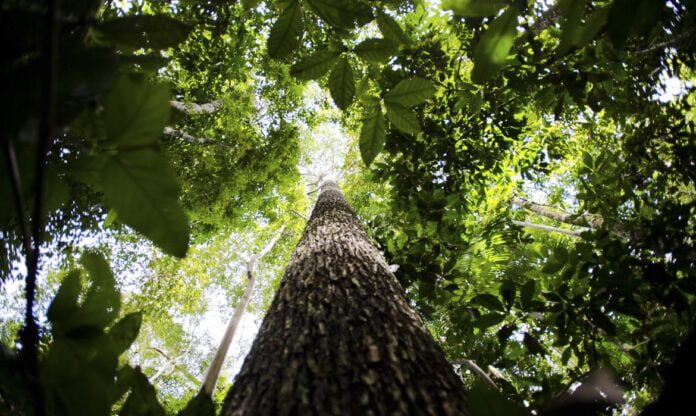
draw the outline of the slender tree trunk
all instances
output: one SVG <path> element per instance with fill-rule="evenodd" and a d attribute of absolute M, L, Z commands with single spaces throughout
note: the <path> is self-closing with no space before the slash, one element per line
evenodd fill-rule
<path fill-rule="evenodd" d="M 285 229 L 284 224 L 276 233 L 269 243 L 259 252 L 252 256 L 247 263 L 246 271 L 247 277 L 247 285 L 240 301 L 228 325 L 207 373 L 203 384 L 200 390 L 212 396 L 215 386 L 229 349 L 244 312 L 249 304 L 255 283 L 255 277 L 254 273 L 258 261 L 270 251 L 275 245 L 282 235 Z"/>
<path fill-rule="evenodd" d="M 465 395 L 462 383 L 410 304 L 380 252 L 374 247 L 334 182 L 326 180 L 321 187 L 320 194 L 310 220 L 287 268 L 274 299 L 242 368 L 225 400 L 222 415 L 465 415 Z"/>
<path fill-rule="evenodd" d="M 515 225 L 544 231 L 560 233 L 579 238 L 582 232 L 577 230 L 569 230 L 545 225 L 541 224 L 532 223 L 521 221 L 512 220 L 511 222 Z"/>

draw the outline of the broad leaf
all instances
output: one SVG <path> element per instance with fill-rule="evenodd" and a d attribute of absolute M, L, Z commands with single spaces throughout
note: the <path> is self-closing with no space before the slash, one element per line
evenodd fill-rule
<path fill-rule="evenodd" d="M 204 392 L 200 392 L 195 396 L 187 403 L 186 407 L 179 412 L 177 416 L 215 416 L 215 406 L 210 396 Z"/>
<path fill-rule="evenodd" d="M 121 152 L 108 159 L 100 173 L 101 185 L 108 204 L 115 209 L 121 221 L 143 234 L 166 252 L 182 258 L 188 249 L 189 231 L 186 215 L 178 203 L 178 187 L 175 176 L 164 158 L 154 149 L 142 149 L 135 151 Z"/>
<path fill-rule="evenodd" d="M 356 88 L 353 70 L 347 58 L 339 58 L 335 64 L 331 73 L 328 84 L 330 92 L 334 102 L 339 108 L 343 110 L 347 109 L 354 100 Z"/>
<path fill-rule="evenodd" d="M 544 354 L 545 350 L 539 342 L 535 337 L 526 332 L 525 331 L 523 339 L 523 343 L 528 350 L 532 354 Z"/>
<path fill-rule="evenodd" d="M 485 307 L 491 310 L 504 311 L 505 309 L 503 305 L 497 297 L 493 295 L 489 294 L 481 294 L 472 299 L 472 303 L 474 303 Z"/>
<path fill-rule="evenodd" d="M 115 83 L 112 89 L 105 98 L 103 118 L 107 139 L 119 148 L 150 146 L 160 140 L 163 129 L 169 121 L 170 114 L 169 95 L 167 88 L 161 85 L 149 83 L 142 80 L 138 81 L 132 77 L 123 74 Z"/>
<path fill-rule="evenodd" d="M 409 108 L 396 104 L 386 103 L 386 115 L 390 122 L 398 129 L 409 134 L 416 134 L 421 131 L 420 123 L 415 113 Z"/>
<path fill-rule="evenodd" d="M 390 16 L 380 11 L 378 14 L 376 19 L 378 27 L 384 38 L 403 44 L 407 44 L 411 42 L 410 38 L 406 34 L 398 23 Z"/>
<path fill-rule="evenodd" d="M 434 95 L 436 90 L 431 81 L 417 77 L 406 79 L 401 81 L 393 88 L 385 94 L 384 99 L 386 103 L 408 106 L 418 105 Z"/>
<path fill-rule="evenodd" d="M 127 315 L 118 322 L 109 330 L 108 334 L 112 340 L 114 349 L 118 355 L 127 350 L 136 338 L 139 332 L 142 320 L 142 313 L 138 312 L 134 312 Z"/>
<path fill-rule="evenodd" d="M 473 416 L 526 416 L 530 414 L 522 405 L 510 401 L 500 392 L 495 390 L 483 381 L 479 379 L 470 390 L 468 394 L 468 415 Z"/>
<path fill-rule="evenodd" d="M 452 10 L 457 15 L 468 17 L 483 17 L 493 15 L 506 6 L 508 2 L 503 0 L 443 0 L 442 4 L 442 8 L 446 10 Z"/>
<path fill-rule="evenodd" d="M 352 0 L 307 0 L 307 3 L 320 18 L 335 28 L 341 30 L 352 29 L 356 24 L 363 24 L 370 20 L 370 9 L 365 4 Z"/>
<path fill-rule="evenodd" d="M 303 11 L 298 1 L 293 0 L 285 9 L 276 20 L 270 32 L 267 42 L 267 47 L 269 55 L 275 59 L 280 59 L 285 57 L 298 48 L 300 44 L 304 29 Z"/>
<path fill-rule="evenodd" d="M 517 34 L 517 19 L 519 15 L 519 9 L 515 6 L 510 6 L 503 14 L 495 19 L 483 35 L 474 49 L 473 57 L 474 59 L 474 67 L 471 76 L 472 81 L 479 84 L 483 84 L 497 74 L 504 65 Z"/>
<path fill-rule="evenodd" d="M 369 112 L 363 123 L 360 135 L 359 146 L 362 158 L 366 166 L 369 166 L 382 149 L 384 145 L 386 137 L 385 123 L 384 116 L 379 105 L 375 105 Z"/>
<path fill-rule="evenodd" d="M 371 38 L 363 41 L 354 48 L 354 52 L 361 58 L 370 63 L 380 63 L 388 61 L 398 50 L 398 45 L 391 40 L 375 38 Z"/>
<path fill-rule="evenodd" d="M 496 325 L 500 323 L 505 319 L 505 315 L 498 313 L 490 313 L 480 316 L 474 323 L 474 325 L 479 328 L 484 329 Z"/>
<path fill-rule="evenodd" d="M 559 45 L 556 52 L 558 55 L 562 55 L 568 52 L 573 46 L 577 45 L 582 34 L 582 29 L 581 22 L 584 12 L 585 4 L 585 0 L 565 0 L 559 4 L 565 16 L 565 19 L 562 26 L 562 33 L 560 39 Z"/>
<path fill-rule="evenodd" d="M 96 26 L 97 31 L 101 33 L 103 37 L 107 42 L 133 49 L 147 48 L 158 49 L 164 49 L 176 46 L 187 38 L 192 29 L 192 27 L 171 17 L 164 15 L 131 15 L 108 20 Z"/>
<path fill-rule="evenodd" d="M 150 383 L 146 376 L 141 372 L 139 368 L 134 368 L 130 377 L 132 390 L 119 412 L 119 416 L 165 416 L 166 412 L 158 400 L 156 392 L 154 388 Z"/>
<path fill-rule="evenodd" d="M 54 324 L 59 321 L 72 314 L 78 309 L 78 297 L 82 289 L 80 278 L 80 272 L 77 270 L 72 270 L 64 277 L 62 282 L 55 297 L 48 308 L 47 315 L 48 320 Z"/>
<path fill-rule="evenodd" d="M 338 56 L 338 53 L 323 49 L 291 66 L 291 75 L 302 80 L 315 80 L 326 74 L 332 67 Z"/>

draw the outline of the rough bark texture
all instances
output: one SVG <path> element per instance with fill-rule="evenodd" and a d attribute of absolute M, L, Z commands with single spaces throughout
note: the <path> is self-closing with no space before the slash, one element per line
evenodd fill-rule
<path fill-rule="evenodd" d="M 401 287 L 380 253 L 372 244 L 334 182 L 325 182 L 309 222 L 288 266 L 277 293 L 242 368 L 225 400 L 222 415 L 465 415 L 465 396 L 462 383 L 404 295 Z"/>

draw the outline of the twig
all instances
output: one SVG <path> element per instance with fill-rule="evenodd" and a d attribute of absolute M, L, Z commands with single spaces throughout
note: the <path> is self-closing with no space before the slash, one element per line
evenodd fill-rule
<path fill-rule="evenodd" d="M 305 216 L 293 209 L 291 209 L 291 212 L 300 218 L 306 221 L 308 220 L 306 216 Z"/>

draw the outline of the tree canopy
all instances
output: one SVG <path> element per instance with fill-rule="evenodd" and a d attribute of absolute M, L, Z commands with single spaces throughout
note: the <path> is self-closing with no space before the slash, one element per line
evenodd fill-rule
<path fill-rule="evenodd" d="M 0 100 L 2 156 L 0 163 L 0 266 L 1 322 L 0 411 L 30 414 L 213 414 L 233 380 L 221 379 L 212 400 L 197 393 L 225 322 L 242 297 L 245 263 L 282 229 L 278 242 L 262 260 L 247 324 L 257 328 L 315 199 L 316 185 L 325 175 L 336 175 L 351 206 L 395 271 L 407 295 L 469 388 L 470 414 L 553 414 L 564 406 L 584 406 L 597 414 L 641 414 L 651 401 L 675 406 L 688 398 L 674 392 L 672 363 L 694 326 L 696 286 L 696 41 L 696 4 L 691 0 L 241 0 L 131 0 L 6 0 L 0 4 Z M 223 376 L 232 377 L 254 331 L 247 330 Z M 588 399 L 581 392 L 600 389 Z"/>

